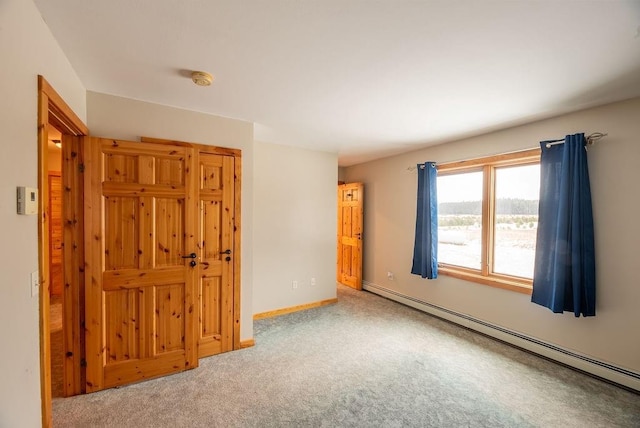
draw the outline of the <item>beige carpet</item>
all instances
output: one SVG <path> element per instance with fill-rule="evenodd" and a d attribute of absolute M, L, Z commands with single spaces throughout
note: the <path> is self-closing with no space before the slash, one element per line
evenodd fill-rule
<path fill-rule="evenodd" d="M 54 427 L 225 427 L 492 427 L 542 427 L 585 428 L 640 427 L 640 396 L 375 295 L 340 287 L 338 304 L 254 322 L 256 346 L 200 360 L 200 368 L 171 376 L 97 393 L 53 400 Z"/>
<path fill-rule="evenodd" d="M 52 299 L 52 303 L 50 307 L 50 329 L 51 353 L 52 397 L 63 397 L 63 362 L 64 358 L 62 326 L 62 305 L 59 299 Z"/>

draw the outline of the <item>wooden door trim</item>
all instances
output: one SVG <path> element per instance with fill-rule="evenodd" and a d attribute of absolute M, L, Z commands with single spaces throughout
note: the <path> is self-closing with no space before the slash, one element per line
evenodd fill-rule
<path fill-rule="evenodd" d="M 234 226 L 233 239 L 235 256 L 233 258 L 234 267 L 233 292 L 233 350 L 243 349 L 243 347 L 240 336 L 241 318 L 241 223 L 241 187 L 242 179 L 242 151 L 238 149 L 226 148 L 195 143 L 141 136 L 141 142 L 145 142 L 163 144 L 173 144 L 184 145 L 195 148 L 199 153 L 234 156 Z"/>
<path fill-rule="evenodd" d="M 143 136 L 139 138 L 141 142 L 144 142 L 160 144 L 165 144 L 180 145 L 194 148 L 201 152 L 209 154 L 222 155 L 227 155 L 237 157 L 241 157 L 241 150 L 239 149 L 227 148 L 215 146 L 211 146 L 198 143 L 180 141 L 168 139 L 163 139 Z"/>
<path fill-rule="evenodd" d="M 241 308 L 240 304 L 241 294 L 241 238 L 241 192 L 242 170 L 242 158 L 239 150 L 238 154 L 234 155 L 235 159 L 234 166 L 235 170 L 234 179 L 234 239 L 234 247 L 236 254 L 234 258 L 234 281 L 233 285 L 234 289 L 233 320 L 234 324 L 233 331 L 233 350 L 243 349 L 240 336 L 241 317 Z"/>
<path fill-rule="evenodd" d="M 37 121 L 38 131 L 38 187 L 39 191 L 38 230 L 38 261 L 40 274 L 39 307 L 39 323 L 41 402 L 42 425 L 49 428 L 52 424 L 51 395 L 51 387 L 50 318 L 50 308 L 49 287 L 50 281 L 49 262 L 49 233 L 48 150 L 48 135 L 51 125 L 61 129 L 63 134 L 72 135 L 88 135 L 88 128 L 42 75 L 38 75 L 38 108 Z M 74 352 L 71 356 L 65 358 L 65 387 L 68 367 L 72 365 L 79 373 L 80 367 L 79 354 Z M 73 325 L 68 318 L 65 311 L 63 323 L 67 335 L 80 336 L 80 326 Z M 79 288 L 79 284 L 70 284 L 69 288 Z"/>

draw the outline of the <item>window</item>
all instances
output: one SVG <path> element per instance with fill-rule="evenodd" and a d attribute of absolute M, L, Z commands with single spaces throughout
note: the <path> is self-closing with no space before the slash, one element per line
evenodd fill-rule
<path fill-rule="evenodd" d="M 499 287 L 530 293 L 533 274 L 537 228 L 540 165 L 540 149 L 460 162 L 438 165 L 438 249 L 439 273 Z"/>
<path fill-rule="evenodd" d="M 438 260 L 443 263 L 479 270 L 481 268 L 482 214 L 483 177 L 482 170 L 441 176 L 438 176 L 437 184 L 438 204 Z"/>

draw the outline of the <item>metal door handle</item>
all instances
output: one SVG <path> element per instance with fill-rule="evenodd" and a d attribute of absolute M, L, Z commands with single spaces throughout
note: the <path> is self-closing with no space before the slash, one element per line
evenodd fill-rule
<path fill-rule="evenodd" d="M 231 250 L 229 249 L 226 250 L 222 252 L 219 253 L 221 254 L 231 254 Z"/>
<path fill-rule="evenodd" d="M 184 256 L 182 256 L 182 258 L 187 259 L 189 258 L 194 259 L 197 257 L 196 253 L 191 253 L 191 254 Z"/>

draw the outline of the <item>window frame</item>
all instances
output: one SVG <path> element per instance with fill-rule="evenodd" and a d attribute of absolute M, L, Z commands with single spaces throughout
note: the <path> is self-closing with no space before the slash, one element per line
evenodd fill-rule
<path fill-rule="evenodd" d="M 441 274 L 494 287 L 510 290 L 526 294 L 532 294 L 532 279 L 493 272 L 494 260 L 495 208 L 496 203 L 495 198 L 496 168 L 503 167 L 531 165 L 540 163 L 541 149 L 534 149 L 502 154 L 467 160 L 437 164 L 438 176 L 443 176 L 476 171 L 483 171 L 482 191 L 483 195 L 482 206 L 482 221 L 480 270 L 438 262 L 438 272 Z"/>

